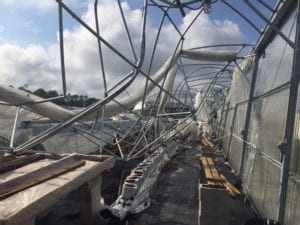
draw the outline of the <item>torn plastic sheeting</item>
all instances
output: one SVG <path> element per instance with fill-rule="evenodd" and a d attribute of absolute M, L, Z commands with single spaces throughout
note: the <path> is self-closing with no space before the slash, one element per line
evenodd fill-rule
<path fill-rule="evenodd" d="M 171 92 L 171 90 L 173 86 L 176 75 L 177 67 L 175 64 L 169 71 L 167 74 L 166 79 L 163 85 L 163 87 L 167 92 Z M 167 95 L 164 91 L 163 93 L 162 91 L 161 96 L 157 111 L 157 114 L 159 114 L 163 113 L 164 110 L 168 99 L 169 99 L 169 95 Z M 158 137 L 160 136 L 160 132 L 164 130 L 159 122 L 162 120 L 157 119 L 156 122 L 155 127 L 155 131 L 156 137 Z"/>
<path fill-rule="evenodd" d="M 0 105 L 0 136 L 8 140 L 11 138 L 12 130 L 13 130 L 14 120 L 17 111 L 17 107 L 13 106 L 8 106 Z M 16 134 L 15 136 L 14 143 L 21 142 L 23 137 L 22 137 L 21 133 L 25 132 L 25 128 L 31 130 L 31 125 L 29 124 L 25 126 L 27 127 L 22 127 L 22 121 L 30 121 L 39 119 L 39 117 L 35 114 L 29 111 L 22 108 L 21 108 L 19 112 L 19 116 L 18 118 Z M 22 139 L 18 140 L 19 136 Z"/>
<path fill-rule="evenodd" d="M 181 52 L 181 56 L 185 58 L 197 60 L 207 61 L 220 62 L 232 61 L 237 58 L 237 53 L 235 52 L 225 52 L 207 51 L 200 51 L 186 50 L 182 50 Z"/>
<path fill-rule="evenodd" d="M 244 60 L 240 66 L 236 68 L 232 76 L 231 86 L 230 93 L 229 91 L 227 102 L 230 101 L 230 106 L 234 106 L 238 103 L 248 99 L 249 97 L 249 93 L 252 77 L 253 67 L 253 63 L 254 57 L 249 57 Z"/>
<path fill-rule="evenodd" d="M 176 75 L 177 66 L 173 66 L 169 71 L 168 73 L 164 84 L 163 87 L 166 91 L 170 92 L 173 86 L 173 85 Z M 165 108 L 166 103 L 169 96 L 164 92 L 161 95 L 160 104 L 159 102 L 158 110 L 158 114 L 162 113 L 164 108 Z"/>
<path fill-rule="evenodd" d="M 197 118 L 202 121 L 207 122 L 209 121 L 208 114 L 206 110 L 207 107 L 206 106 L 204 107 L 200 107 L 202 102 L 204 101 L 204 100 L 201 93 L 199 92 L 198 92 L 195 97 L 195 102 L 194 109 L 197 110 L 195 114 L 196 114 Z"/>

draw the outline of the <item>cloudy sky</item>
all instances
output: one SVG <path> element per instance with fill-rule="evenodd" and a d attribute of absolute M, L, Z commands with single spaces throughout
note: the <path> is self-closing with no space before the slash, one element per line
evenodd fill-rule
<path fill-rule="evenodd" d="M 56 0 L 28 0 L 24 1 L 16 0 L 0 0 L 0 83 L 17 87 L 29 85 L 29 89 L 34 90 L 41 87 L 47 90 L 54 89 L 62 93 L 58 32 L 58 12 Z M 103 96 L 103 83 L 97 44 L 96 39 L 88 31 L 73 20 L 68 14 L 64 11 L 64 34 L 67 87 L 67 93 L 86 94 L 97 97 Z M 224 6 L 215 4 L 212 15 L 201 14 L 187 34 L 184 44 L 184 48 L 196 47 L 220 43 L 255 43 L 257 33 L 236 16 L 223 10 Z M 101 36 L 106 40 L 123 55 L 131 61 L 135 62 L 117 4 L 115 0 L 99 0 L 98 9 Z M 165 22 L 158 43 L 153 65 L 150 74 L 155 72 L 171 54 L 179 39 L 179 35 L 170 22 Z M 131 0 L 121 3 L 128 24 L 129 30 L 137 56 L 139 56 L 140 44 L 140 37 L 142 21 L 141 0 Z M 111 87 L 131 70 L 130 66 L 110 49 L 103 45 L 104 63 L 108 86 Z M 150 7 L 146 27 L 146 54 L 143 69 L 147 73 L 151 52 L 162 12 L 156 8 Z M 95 25 L 93 1 L 71 0 L 64 0 L 66 4 L 79 15 L 84 22 L 94 29 Z M 180 15 L 178 9 L 174 9 L 169 14 L 183 32 L 199 11 L 189 11 L 183 19 Z M 141 85 L 142 78 L 138 78 L 133 87 Z M 263 27 L 263 23 L 255 18 L 258 26 Z"/>

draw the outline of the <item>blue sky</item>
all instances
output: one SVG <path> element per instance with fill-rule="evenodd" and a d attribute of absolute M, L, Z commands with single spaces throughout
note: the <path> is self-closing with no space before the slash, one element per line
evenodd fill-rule
<path fill-rule="evenodd" d="M 14 40 L 22 44 L 34 43 L 45 44 L 54 41 L 56 37 L 55 34 L 58 28 L 57 14 L 57 8 L 55 3 L 51 6 L 40 7 L 26 6 L 24 3 L 24 6 L 18 4 L 8 0 L 0 1 L 0 29 L 1 33 L 0 34 L 2 39 Z M 225 20 L 225 19 L 233 21 L 237 23 L 245 34 L 249 42 L 253 42 L 258 38 L 258 33 L 236 14 L 226 8 L 224 4 L 218 3 L 213 5 L 213 11 L 211 15 L 211 19 L 221 20 Z M 265 23 L 250 10 L 241 0 L 233 0 L 240 3 L 234 5 L 246 14 L 258 27 L 263 28 Z M 72 9 L 76 10 L 79 14 L 83 14 L 87 8 L 87 4 L 76 4 L 76 2 L 71 2 Z M 65 27 L 69 28 L 75 25 L 74 20 L 65 13 Z M 176 22 L 180 22 L 182 18 L 181 17 L 179 11 L 175 9 L 170 12 Z M 129 3 L 132 8 L 140 8 L 142 0 L 130 0 Z M 160 16 L 156 17 L 152 17 L 154 24 L 158 24 Z M 270 0 L 268 4 L 275 4 L 276 0 Z M 259 3 L 255 5 L 259 7 Z"/>
<path fill-rule="evenodd" d="M 18 6 L 18 4 L 5 4 L 2 2 L 0 2 L 1 13 L 0 14 L 0 24 L 3 28 L 3 31 L 1 33 L 1 38 L 7 40 L 14 40 L 22 45 L 26 45 L 31 43 L 46 45 L 51 42 L 55 41 L 56 37 L 55 35 L 58 29 L 58 11 L 56 5 L 52 6 L 45 6 L 45 8 L 36 8 L 32 6 Z M 65 26 L 69 27 L 75 24 L 69 19 L 71 18 L 66 18 L 65 22 Z M 85 9 L 83 8 L 79 8 L 82 13 Z"/>
<path fill-rule="evenodd" d="M 0 83 L 10 84 L 18 77 L 16 86 L 21 86 L 22 84 L 31 83 L 33 88 L 40 86 L 56 89 L 60 89 L 59 70 L 56 59 L 60 56 L 55 54 L 57 50 L 58 12 L 56 1 L 52 0 L 29 0 L 20 2 L 19 0 L 4 0 L 0 2 L 0 52 L 0 62 L 2 57 L 5 57 L 0 66 L 7 69 L 0 71 Z M 258 36 L 257 32 L 230 10 L 224 8 L 224 4 L 217 2 L 213 7 L 213 11 L 210 16 L 204 15 L 200 18 L 198 24 L 187 39 L 187 46 L 194 47 L 199 39 L 199 45 L 211 44 L 216 42 L 235 42 L 239 41 L 254 44 Z M 89 83 L 94 90 L 99 89 L 93 82 L 89 82 L 88 74 L 94 74 L 96 70 L 92 71 L 84 72 L 83 71 L 93 66 L 90 62 L 94 60 L 96 45 L 89 44 L 90 38 L 71 17 L 65 13 L 64 21 L 65 33 L 65 39 L 70 43 L 69 49 L 75 52 L 69 53 L 71 60 L 67 69 L 77 79 Z M 105 9 L 103 19 L 106 24 L 103 24 L 104 34 L 118 47 L 122 49 L 120 42 L 122 43 L 119 27 L 115 23 L 117 9 L 112 8 L 113 0 L 99 0 L 99 4 Z M 138 32 L 141 15 L 141 0 L 128 0 L 127 4 L 123 2 L 122 4 L 128 16 L 130 26 L 133 32 Z M 164 29 L 159 47 L 160 52 L 158 62 L 165 60 L 169 53 L 167 44 L 174 45 L 173 40 L 177 38 L 176 33 L 170 24 L 166 23 Z M 88 8 L 88 3 L 93 3 L 93 1 L 67 0 L 65 2 L 75 11 L 84 18 L 92 23 L 91 8 Z M 264 24 L 241 0 L 229 0 L 229 2 L 234 3 L 236 7 L 243 11 L 258 27 L 263 28 Z M 170 14 L 179 27 L 184 28 L 186 24 L 190 21 L 195 12 L 187 12 L 187 16 L 182 19 L 178 10 L 174 8 Z M 151 32 L 155 30 L 159 22 L 160 16 L 159 10 L 150 8 L 149 35 L 152 41 Z M 108 73 L 112 75 L 112 80 L 118 79 L 115 75 L 128 68 L 120 63 L 120 68 L 115 68 L 115 64 L 107 67 Z M 68 85 L 70 92 L 78 90 L 86 91 L 83 85 L 78 85 L 70 79 Z M 6 51 L 16 51 L 15 55 L 24 55 L 24 57 L 19 57 L 15 56 L 8 57 Z M 91 57 L 89 61 L 76 58 L 81 54 L 86 58 Z M 119 61 L 113 56 L 108 56 L 107 61 Z M 41 79 L 37 81 L 33 78 L 42 72 Z M 88 45 L 81 48 L 76 45 L 81 43 Z M 98 95 L 97 91 L 90 91 L 89 94 L 94 95 Z M 258 5 L 263 12 L 269 14 L 269 12 Z M 274 4 L 277 0 L 270 0 L 268 4 Z M 126 54 L 128 46 L 122 51 Z M 27 71 L 22 71 L 25 67 Z M 21 77 L 20 73 L 25 74 Z M 12 57 L 11 61 L 7 60 Z M 107 54 L 111 54 L 108 50 Z"/>

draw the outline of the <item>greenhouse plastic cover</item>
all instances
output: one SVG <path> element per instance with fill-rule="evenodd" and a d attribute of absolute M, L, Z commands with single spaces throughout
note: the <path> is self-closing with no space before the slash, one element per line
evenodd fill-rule
<path fill-rule="evenodd" d="M 278 219 L 278 213 L 280 189 L 281 171 L 281 155 L 277 145 L 283 141 L 286 121 L 290 86 L 288 82 L 291 76 L 293 58 L 292 49 L 281 37 L 277 35 L 272 40 L 266 48 L 264 53 L 259 59 L 257 75 L 255 86 L 254 96 L 250 118 L 250 123 L 248 139 L 248 143 L 245 152 L 245 162 L 243 170 L 242 179 L 245 192 L 263 218 Z M 245 117 L 248 101 L 253 69 L 250 65 L 248 72 L 241 73 L 238 69 L 234 72 L 233 77 L 230 94 L 227 100 L 230 104 L 225 130 L 227 138 L 224 139 L 225 153 L 229 152 L 228 156 L 237 175 L 240 170 L 241 157 L 243 146 L 243 142 L 241 132 L 245 126 Z M 299 190 L 300 186 L 298 173 L 298 180 L 292 177 L 289 178 L 288 195 L 287 199 L 285 225 L 299 225 L 299 214 L 294 211 L 300 207 L 300 197 Z M 296 14 L 292 13 L 292 15 L 282 26 L 281 31 L 287 35 L 293 35 L 295 27 L 293 22 Z M 229 141 L 230 129 L 233 123 L 233 132 L 230 145 L 228 145 Z M 234 118 L 234 107 L 237 107 L 237 112 Z"/>

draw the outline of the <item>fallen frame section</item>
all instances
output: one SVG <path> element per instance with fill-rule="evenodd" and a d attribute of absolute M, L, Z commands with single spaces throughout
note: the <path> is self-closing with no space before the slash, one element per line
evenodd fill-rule
<path fill-rule="evenodd" d="M 101 214 L 104 214 L 108 210 L 112 213 L 108 216 L 114 216 L 119 217 L 121 221 L 125 218 L 128 213 L 138 213 L 150 206 L 151 202 L 151 197 L 155 189 L 161 171 L 167 164 L 172 156 L 172 154 L 176 154 L 176 149 L 168 151 L 166 147 L 160 147 L 154 151 L 151 155 L 146 158 L 133 169 L 130 174 L 125 180 L 123 184 L 121 194 L 114 203 L 110 207 L 103 210 Z"/>

